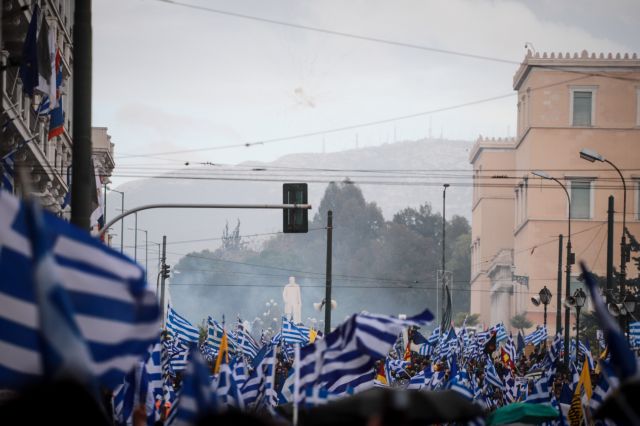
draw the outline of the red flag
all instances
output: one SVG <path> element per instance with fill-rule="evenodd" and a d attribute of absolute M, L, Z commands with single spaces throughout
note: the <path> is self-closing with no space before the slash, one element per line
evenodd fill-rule
<path fill-rule="evenodd" d="M 516 369 L 516 367 L 513 361 L 510 356 L 504 349 L 505 348 L 501 348 L 501 358 L 504 364 L 511 368 L 514 372 Z"/>

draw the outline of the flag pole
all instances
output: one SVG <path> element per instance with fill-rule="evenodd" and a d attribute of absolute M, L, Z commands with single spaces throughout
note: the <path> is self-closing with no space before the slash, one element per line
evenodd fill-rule
<path fill-rule="evenodd" d="M 299 406 L 299 399 L 298 395 L 300 386 L 300 373 L 299 369 L 300 357 L 300 346 L 297 342 L 294 346 L 294 385 L 293 408 L 293 426 L 298 426 Z"/>

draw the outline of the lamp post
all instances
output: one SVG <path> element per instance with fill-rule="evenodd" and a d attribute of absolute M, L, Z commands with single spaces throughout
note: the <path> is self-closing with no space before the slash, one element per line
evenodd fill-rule
<path fill-rule="evenodd" d="M 592 163 L 596 161 L 607 163 L 614 168 L 620 177 L 623 184 L 623 204 L 622 229 L 620 259 L 619 289 L 622 300 L 625 300 L 626 290 L 625 286 L 626 274 L 627 250 L 626 237 L 625 233 L 626 229 L 626 182 L 624 177 L 619 168 L 614 164 L 595 151 L 587 148 L 585 148 L 580 151 L 580 158 L 584 159 Z M 622 329 L 626 332 L 626 326 Z M 621 318 L 625 318 L 622 315 Z"/>
<path fill-rule="evenodd" d="M 582 289 L 583 288 L 578 288 L 575 292 L 573 296 L 573 301 L 575 302 L 576 314 L 576 359 L 578 358 L 579 346 L 579 331 L 580 309 L 584 306 L 586 299 L 586 295 Z"/>
<path fill-rule="evenodd" d="M 537 297 L 531 299 L 532 303 L 536 306 L 543 305 L 544 309 L 544 324 L 545 330 L 547 325 L 547 305 L 549 305 L 552 298 L 552 295 L 549 289 L 545 285 L 540 291 Z"/>
<path fill-rule="evenodd" d="M 123 253 L 124 229 L 124 221 L 121 221 L 121 233 L 120 237 L 121 253 Z M 113 192 L 115 192 L 120 194 L 122 198 L 121 201 L 121 209 L 124 214 L 124 192 L 113 189 L 110 190 Z"/>
<path fill-rule="evenodd" d="M 552 180 L 561 186 L 566 195 L 568 204 L 568 235 L 566 248 L 567 248 L 566 266 L 565 285 L 565 297 L 567 300 L 570 296 L 571 265 L 574 263 L 574 255 L 571 251 L 571 198 L 564 184 L 563 184 L 557 179 L 551 176 L 547 172 L 541 171 L 533 171 L 532 174 L 541 178 L 549 180 Z M 570 308 L 565 306 L 564 342 L 564 347 L 569 348 L 569 335 L 570 313 Z M 567 368 L 568 367 L 569 361 L 569 351 L 565 350 L 564 363 Z M 557 294 L 558 298 L 561 299 L 561 294 Z"/>
<path fill-rule="evenodd" d="M 140 232 L 144 232 L 145 234 L 145 271 L 149 272 L 148 271 L 148 230 L 138 228 L 134 231 Z M 129 228 L 127 229 L 131 230 L 133 229 Z M 136 250 L 137 252 L 137 248 L 136 246 Z"/>
<path fill-rule="evenodd" d="M 441 303 L 443 311 L 443 319 L 445 314 L 444 302 L 445 292 L 445 267 L 445 250 L 446 224 L 446 191 L 450 184 L 446 183 L 443 186 L 443 202 L 442 225 L 442 273 L 441 277 L 442 283 Z"/>

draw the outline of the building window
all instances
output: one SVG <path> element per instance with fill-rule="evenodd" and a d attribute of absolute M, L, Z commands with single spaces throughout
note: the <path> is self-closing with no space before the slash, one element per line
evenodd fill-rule
<path fill-rule="evenodd" d="M 585 179 L 575 179 L 570 181 L 571 207 L 571 219 L 591 219 L 592 201 L 592 181 Z"/>
<path fill-rule="evenodd" d="M 572 126 L 592 126 L 594 123 L 595 88 L 585 88 L 577 87 L 571 89 L 571 110 Z"/>

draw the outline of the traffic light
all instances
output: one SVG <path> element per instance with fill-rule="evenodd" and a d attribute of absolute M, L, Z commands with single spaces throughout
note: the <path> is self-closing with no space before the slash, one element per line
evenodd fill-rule
<path fill-rule="evenodd" d="M 283 233 L 308 233 L 308 213 L 307 209 L 283 209 Z M 307 183 L 285 183 L 283 186 L 283 204 L 307 204 L 308 200 Z"/>
<path fill-rule="evenodd" d="M 164 279 L 168 279 L 170 276 L 170 265 L 166 264 L 162 264 L 161 271 L 161 277 Z"/>

